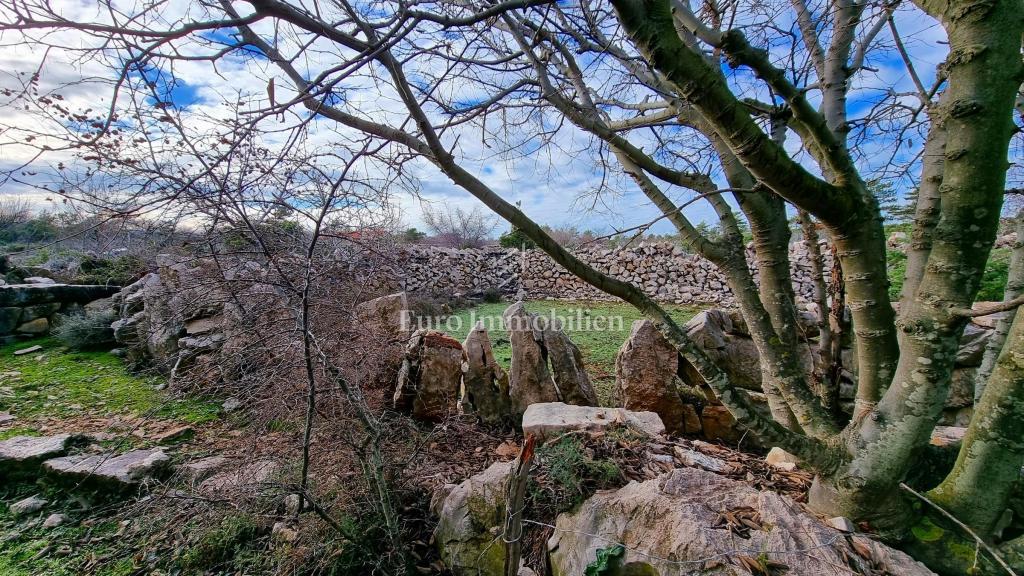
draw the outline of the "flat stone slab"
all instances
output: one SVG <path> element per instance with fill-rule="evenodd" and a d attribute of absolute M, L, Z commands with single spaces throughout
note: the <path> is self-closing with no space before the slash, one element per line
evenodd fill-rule
<path fill-rule="evenodd" d="M 540 440 L 546 440 L 571 431 L 599 432 L 618 426 L 624 426 L 652 438 L 664 435 L 666 430 L 661 418 L 654 412 L 636 412 L 618 408 L 611 408 L 570 405 L 559 402 L 530 404 L 523 415 L 522 426 L 524 434 L 532 433 Z"/>
<path fill-rule="evenodd" d="M 199 484 L 198 491 L 203 494 L 210 495 L 222 494 L 237 491 L 251 494 L 256 492 L 260 485 L 269 482 L 277 473 L 280 469 L 280 465 L 276 461 L 268 460 L 256 460 L 216 474 L 208 478 Z"/>
<path fill-rule="evenodd" d="M 179 470 L 182 475 L 191 483 L 196 483 L 204 480 L 224 468 L 231 463 L 231 459 L 223 456 L 211 456 L 194 460 L 183 465 Z"/>
<path fill-rule="evenodd" d="M 102 298 L 109 297 L 121 290 L 119 286 L 52 284 L 17 284 L 0 286 L 0 307 L 20 307 L 55 302 L 84 304 Z"/>
<path fill-rule="evenodd" d="M 43 350 L 43 347 L 39 345 L 35 345 L 30 347 L 14 351 L 14 356 L 19 356 L 24 355 Z"/>
<path fill-rule="evenodd" d="M 5 425 L 18 419 L 8 412 L 0 412 L 0 426 Z"/>
<path fill-rule="evenodd" d="M 23 436 L 16 436 L 0 442 L 0 470 L 9 465 L 25 465 L 64 455 L 72 439 L 72 435 L 62 434 L 60 435 L 39 437 Z"/>
<path fill-rule="evenodd" d="M 76 455 L 48 460 L 43 463 L 43 470 L 58 477 L 80 480 L 88 480 L 95 483 L 118 485 L 122 487 L 132 487 L 162 470 L 169 462 L 170 458 L 162 450 L 156 449 L 130 451 L 121 455 L 102 454 Z"/>

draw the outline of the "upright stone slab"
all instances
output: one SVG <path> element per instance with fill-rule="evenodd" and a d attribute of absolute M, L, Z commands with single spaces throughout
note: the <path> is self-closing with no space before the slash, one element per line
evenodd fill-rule
<path fill-rule="evenodd" d="M 579 349 L 556 322 L 545 320 L 543 332 L 543 344 L 546 351 L 555 385 L 561 400 L 568 404 L 591 406 L 596 406 L 598 402 L 596 394 L 584 366 L 582 353 Z"/>
<path fill-rule="evenodd" d="M 482 323 L 478 322 L 476 326 L 470 331 L 463 345 L 467 369 L 463 375 L 463 390 L 462 405 L 465 412 L 474 413 L 484 422 L 490 424 L 498 424 L 511 418 L 511 401 L 509 395 L 509 376 L 495 360 L 488 334 Z"/>
<path fill-rule="evenodd" d="M 456 403 L 462 378 L 463 349 L 459 342 L 439 332 L 424 329 L 416 331 L 410 339 L 399 375 L 394 397 L 395 408 L 409 412 L 417 419 L 438 422 L 456 413 Z"/>
<path fill-rule="evenodd" d="M 542 402 L 558 402 L 560 398 L 554 381 L 548 369 L 543 330 L 536 316 L 527 312 L 522 302 L 517 302 L 503 312 L 503 322 L 508 332 L 512 350 L 510 377 L 510 395 L 513 407 L 518 413 L 522 413 L 532 404 Z"/>
<path fill-rule="evenodd" d="M 634 322 L 629 337 L 620 349 L 616 358 L 616 389 L 623 407 L 629 410 L 652 411 L 659 415 L 671 433 L 695 433 L 700 431 L 699 420 L 697 426 L 693 426 L 693 417 L 687 419 L 688 411 L 678 392 L 676 384 L 679 367 L 679 353 L 662 335 L 650 320 L 642 319 Z M 694 429 L 689 431 L 687 424 L 688 420 Z"/>

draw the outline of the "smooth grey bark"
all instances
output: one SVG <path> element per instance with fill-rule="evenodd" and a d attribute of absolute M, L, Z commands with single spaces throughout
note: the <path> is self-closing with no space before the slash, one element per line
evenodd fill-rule
<path fill-rule="evenodd" d="M 1013 312 L 1004 312 L 1000 314 L 993 333 L 986 346 L 981 365 L 977 371 L 975 385 L 975 404 L 978 404 L 982 397 L 989 378 L 996 364 L 1007 338 L 1014 316 Z M 1014 219 L 1014 227 L 1017 237 L 1014 243 L 1009 265 L 1007 281 L 1003 297 L 1004 301 L 1012 300 L 1024 293 L 1024 209 L 1020 209 Z"/>

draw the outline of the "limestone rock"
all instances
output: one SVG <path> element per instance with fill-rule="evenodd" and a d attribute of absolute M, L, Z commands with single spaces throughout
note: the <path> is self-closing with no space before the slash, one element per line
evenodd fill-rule
<path fill-rule="evenodd" d="M 848 518 L 840 516 L 841 517 L 833 517 L 826 521 L 828 525 L 842 532 L 853 533 L 857 531 L 857 529 L 853 522 Z"/>
<path fill-rule="evenodd" d="M 18 307 L 4 307 L 0 309 L 0 334 L 5 334 L 12 331 L 19 325 L 23 308 Z"/>
<path fill-rule="evenodd" d="M 967 428 L 962 427 L 942 426 L 936 426 L 933 430 L 930 441 L 932 445 L 943 447 L 959 445 L 966 434 Z"/>
<path fill-rule="evenodd" d="M 403 342 L 409 337 L 411 330 L 408 300 L 405 292 L 399 292 L 360 303 L 355 308 L 356 314 L 364 329 L 383 338 L 388 338 Z"/>
<path fill-rule="evenodd" d="M 46 318 L 36 318 L 36 319 L 23 323 L 17 327 L 16 332 L 31 335 L 37 335 L 44 334 L 49 330 L 50 326 L 49 320 Z"/>
<path fill-rule="evenodd" d="M 257 493 L 262 485 L 269 483 L 278 473 L 281 469 L 280 464 L 272 460 L 256 460 L 251 462 L 243 463 L 236 467 L 214 474 L 199 484 L 198 491 L 202 494 L 209 496 L 229 496 L 233 493 L 250 494 Z"/>
<path fill-rule="evenodd" d="M 658 331 L 650 320 L 635 320 L 629 337 L 619 350 L 615 362 L 617 395 L 625 409 L 637 411 L 652 411 L 659 415 L 669 431 L 674 434 L 699 432 L 701 427 L 693 407 L 684 404 L 678 393 L 676 384 L 679 367 L 679 353 Z"/>
<path fill-rule="evenodd" d="M 498 462 L 454 487 L 441 504 L 438 524 L 433 535 L 444 564 L 458 576 L 475 576 L 479 574 L 502 574 L 505 561 L 505 548 L 497 538 L 505 518 L 506 496 L 506 484 L 514 462 Z"/>
<path fill-rule="evenodd" d="M 658 415 L 653 412 L 635 412 L 620 408 L 613 408 L 578 406 L 557 402 L 550 403 L 536 403 L 529 406 L 523 415 L 522 424 L 524 435 L 533 433 L 541 441 L 552 438 L 570 431 L 584 430 L 593 432 L 602 431 L 617 426 L 624 426 L 653 438 L 665 435 L 665 427 Z"/>
<path fill-rule="evenodd" d="M 706 405 L 701 412 L 701 420 L 703 427 L 703 433 L 705 437 L 710 440 L 721 440 L 725 442 L 732 443 L 738 442 L 743 436 L 743 431 L 739 427 L 737 422 L 734 417 L 730 414 L 725 406 L 719 405 Z"/>
<path fill-rule="evenodd" d="M 179 471 L 189 482 L 193 484 L 201 482 L 218 471 L 226 467 L 232 460 L 223 456 L 210 456 L 190 461 L 182 466 Z"/>
<path fill-rule="evenodd" d="M 508 375 L 496 361 L 487 331 L 479 321 L 476 326 L 469 332 L 463 345 L 467 368 L 463 376 L 463 392 L 462 403 L 464 411 L 474 413 L 485 423 L 496 424 L 508 419 L 511 415 Z"/>
<path fill-rule="evenodd" d="M 958 367 L 953 370 L 951 377 L 949 393 L 946 400 L 945 409 L 956 409 L 971 406 L 973 407 L 975 380 L 978 369 L 973 367 Z"/>
<path fill-rule="evenodd" d="M 588 375 L 585 370 L 582 353 L 555 321 L 544 320 L 543 345 L 550 364 L 552 376 L 560 399 L 566 403 L 575 405 L 594 406 L 598 404 L 597 397 Z"/>
<path fill-rule="evenodd" d="M 28 471 L 48 459 L 64 455 L 72 441 L 72 436 L 65 434 L 45 437 L 16 436 L 0 442 L 0 475 L 6 472 L 10 473 Z"/>
<path fill-rule="evenodd" d="M 416 331 L 410 339 L 398 378 L 398 382 L 394 395 L 395 409 L 411 412 L 414 418 L 430 421 L 441 421 L 455 413 L 455 403 L 458 397 L 462 376 L 462 365 L 463 349 L 459 342 L 439 332 L 422 329 Z"/>
<path fill-rule="evenodd" d="M 536 316 L 527 312 L 522 302 L 517 302 L 503 312 L 503 323 L 508 332 L 512 350 L 510 374 L 510 395 L 513 407 L 518 413 L 522 413 L 532 404 L 542 402 L 558 402 L 559 398 L 557 389 L 548 368 L 546 355 L 543 346 L 543 330 Z"/>
<path fill-rule="evenodd" d="M 746 483 L 732 480 L 698 468 L 678 468 L 659 478 L 640 483 L 631 483 L 616 491 L 598 492 L 572 512 L 557 516 L 555 532 L 547 544 L 553 576 L 582 575 L 588 565 L 596 559 L 597 551 L 608 547 L 608 542 L 621 542 L 625 549 L 619 561 L 619 573 L 674 576 L 702 573 L 742 576 L 750 574 L 727 551 L 754 557 L 763 556 L 789 566 L 785 574 L 800 575 L 834 574 L 851 576 L 876 571 L 904 576 L 933 576 L 930 571 L 905 554 L 857 535 L 858 545 L 871 548 L 873 561 L 870 565 L 860 557 L 846 538 L 837 538 L 835 530 L 804 510 L 792 500 L 771 491 L 759 491 Z M 727 528 L 714 528 L 719 513 L 751 508 L 759 517 L 764 529 L 750 529 L 748 539 L 739 539 Z"/>
<path fill-rule="evenodd" d="M 43 509 L 48 503 L 48 501 L 37 496 L 30 496 L 14 503 L 9 506 L 9 512 L 15 516 L 22 516 L 35 513 Z"/>
<path fill-rule="evenodd" d="M 156 449 L 134 450 L 120 455 L 104 454 L 78 455 L 52 459 L 43 463 L 44 470 L 55 476 L 76 481 L 87 481 L 91 483 L 116 488 L 130 488 L 159 473 L 168 466 L 170 459 L 162 450 Z"/>
<path fill-rule="evenodd" d="M 765 462 L 782 470 L 791 471 L 795 469 L 799 463 L 797 457 L 778 447 L 772 447 L 765 458 Z"/>
<path fill-rule="evenodd" d="M 960 340 L 959 347 L 956 354 L 956 365 L 963 367 L 975 367 L 980 366 L 983 358 L 985 348 L 992 335 L 993 331 L 988 329 L 983 328 L 973 323 L 968 323 Z"/>
<path fill-rule="evenodd" d="M 46 529 L 50 529 L 61 526 L 65 523 L 67 519 L 64 514 L 57 513 L 53 513 L 46 518 L 42 524 L 42 527 Z"/>

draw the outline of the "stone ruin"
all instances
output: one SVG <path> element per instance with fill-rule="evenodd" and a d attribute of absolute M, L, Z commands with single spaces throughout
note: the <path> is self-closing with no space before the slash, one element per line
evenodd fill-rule
<path fill-rule="evenodd" d="M 702 435 L 706 438 L 737 443 L 744 435 L 744 431 L 710 390 L 696 371 L 664 338 L 649 320 L 637 320 L 628 339 L 619 351 L 616 361 L 616 392 L 622 406 L 631 410 L 649 410 L 659 414 L 670 432 Z M 762 375 L 758 353 L 741 315 L 736 311 L 712 309 L 698 314 L 684 326 L 689 337 L 719 366 L 726 372 L 735 385 L 746 390 L 752 399 L 769 415 L 767 400 L 761 390 Z M 979 318 L 966 327 L 957 354 L 951 387 L 939 426 L 967 426 L 972 415 L 974 379 L 994 324 L 987 318 Z M 853 348 L 843 347 L 842 352 L 843 371 L 840 383 L 841 408 L 852 413 L 856 379 L 856 356 Z M 809 367 L 817 353 L 817 327 L 812 316 L 805 312 L 799 315 L 802 337 L 800 354 Z"/>
<path fill-rule="evenodd" d="M 48 333 L 53 326 L 58 315 L 68 315 L 82 313 L 87 309 L 96 307 L 101 308 L 105 305 L 105 300 L 118 292 L 121 288 L 116 286 L 60 284 L 42 277 L 27 278 L 32 282 L 24 284 L 8 284 L 0 285 L 0 343 L 12 342 L 19 338 L 36 337 Z"/>
<path fill-rule="evenodd" d="M 394 395 L 395 407 L 423 420 L 438 421 L 456 412 L 455 399 L 459 400 L 458 409 L 465 413 L 474 413 L 484 422 L 493 424 L 512 421 L 532 404 L 543 402 L 562 402 L 572 405 L 593 406 L 597 404 L 596 394 L 583 365 L 582 353 L 562 330 L 547 319 L 528 312 L 520 301 L 512 305 L 503 313 L 503 320 L 508 330 L 512 348 L 511 370 L 507 374 L 496 362 L 487 332 L 480 323 L 471 330 L 463 345 L 439 332 L 422 329 L 415 332 L 407 344 Z"/>

